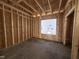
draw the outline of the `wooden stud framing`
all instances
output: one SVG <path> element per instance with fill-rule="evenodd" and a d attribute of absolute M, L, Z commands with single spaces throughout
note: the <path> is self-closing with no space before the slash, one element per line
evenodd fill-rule
<path fill-rule="evenodd" d="M 28 20 L 28 25 L 27 23 L 28 27 L 28 38 L 30 38 L 30 21 L 29 16 L 27 22 Z"/>
<path fill-rule="evenodd" d="M 4 28 L 5 40 L 5 47 L 7 48 L 8 47 L 7 44 L 7 40 L 6 29 L 5 18 L 4 6 L 4 3 L 3 5 L 3 16 L 4 24 Z"/>
<path fill-rule="evenodd" d="M 22 15 L 23 14 L 19 15 L 19 24 L 20 36 L 20 43 L 23 42 L 23 38 L 22 27 Z"/>
<path fill-rule="evenodd" d="M 33 25 L 33 31 L 32 29 L 33 33 L 32 37 L 34 37 L 34 19 L 33 17 L 33 22 L 32 27 Z"/>
<path fill-rule="evenodd" d="M 31 17 L 29 18 L 30 26 L 30 39 L 31 37 Z"/>
<path fill-rule="evenodd" d="M 27 35 L 28 33 L 28 38 L 30 38 L 30 19 L 27 15 L 27 23 L 28 27 L 27 25 L 27 33 L 28 31 Z"/>
<path fill-rule="evenodd" d="M 19 34 L 20 34 L 20 31 L 22 31 L 23 42 L 24 41 L 24 35 L 26 36 L 26 39 L 28 37 L 27 34 L 29 34 L 29 38 L 33 36 L 31 35 L 30 34 L 32 34 L 32 29 L 31 28 L 32 27 L 32 24 L 31 23 L 33 22 L 31 21 L 32 20 L 32 16 L 29 15 L 27 13 L 24 13 L 24 12 L 16 8 L 11 6 L 7 4 L 2 2 L 0 2 L 0 4 L 2 4 L 2 9 L 1 9 L 3 12 L 2 12 L 3 13 L 3 25 L 4 25 L 4 33 L 5 35 L 4 34 L 5 42 L 4 43 L 5 43 L 5 48 L 7 48 L 12 46 L 15 45 L 15 43 L 18 43 L 18 44 L 21 43 L 22 41 L 20 41 L 20 35 Z M 15 14 L 18 15 L 16 17 L 17 20 L 16 20 L 17 24 L 15 25 L 15 23 L 14 23 L 15 21 L 14 20 L 15 18 L 14 17 L 15 17 Z M 14 39 L 16 37 L 14 36 L 16 34 L 18 39 L 18 42 L 15 41 L 16 39 Z M 29 33 L 27 33 L 27 25 L 29 25 L 29 29 L 28 29 Z M 24 26 L 26 27 L 25 31 L 26 30 L 26 34 L 24 34 Z M 17 26 L 17 34 L 14 31 L 16 30 L 15 28 Z M 26 20 L 26 25 L 24 25 L 24 20 Z M 27 24 L 27 20 L 28 20 L 29 22 L 31 22 L 31 23 Z M 19 27 L 20 25 L 22 25 L 22 28 Z M 22 20 L 19 18 L 22 17 Z M 9 40 L 9 36 L 11 36 Z M 22 21 L 22 24 L 20 24 L 21 22 Z M 7 8 L 10 8 L 10 9 L 7 9 Z M 28 19 L 27 19 L 27 16 L 28 16 Z M 25 19 L 23 19 L 24 17 Z M 11 31 L 9 32 L 9 30 Z M 6 7 L 8 7 L 6 8 Z M 20 29 L 22 29 L 20 30 Z M 15 13 L 16 12 L 16 13 Z M 20 22 L 20 23 L 19 22 Z M 14 27 L 15 26 L 15 27 Z M 31 32 L 30 32 L 31 31 Z M 11 35 L 10 35 L 11 34 Z"/>
<path fill-rule="evenodd" d="M 15 44 L 14 37 L 14 30 L 13 26 L 14 28 L 13 21 L 13 10 L 11 8 L 11 18 L 12 22 L 11 20 L 12 26 L 12 34 L 13 46 Z"/>
<path fill-rule="evenodd" d="M 66 45 L 66 29 L 67 21 L 67 17 L 65 17 L 64 23 L 65 21 L 63 28 L 64 29 L 63 32 L 63 44 Z"/>
<path fill-rule="evenodd" d="M 39 12 L 29 4 L 24 0 L 20 0 L 16 3 L 20 3 L 22 1 L 31 8 L 36 12 Z"/>
<path fill-rule="evenodd" d="M 39 23 L 39 38 L 41 38 L 41 25 L 40 27 L 41 23 L 41 17 L 43 16 L 40 16 Z"/>
<path fill-rule="evenodd" d="M 19 3 L 23 0 L 18 0 L 17 3 Z"/>
<path fill-rule="evenodd" d="M 78 59 L 78 51 L 79 43 L 78 45 L 79 41 L 79 0 L 75 0 L 75 9 L 74 20 L 73 33 L 72 46 L 72 50 L 71 59 Z"/>
<path fill-rule="evenodd" d="M 19 4 L 11 0 L 11 2 L 15 4 L 16 5 L 17 5 L 22 8 L 28 12 L 32 14 L 32 12 L 26 8 Z"/>
<path fill-rule="evenodd" d="M 60 25 L 59 24 L 60 16 L 60 12 L 62 1 L 63 0 L 60 0 L 59 4 L 58 13 L 58 17 L 57 24 L 58 28 L 57 26 L 57 32 L 58 30 L 56 37 L 58 38 L 56 38 L 60 43 L 61 41 L 59 37 L 60 36 L 59 31 L 60 31 L 59 27 Z"/>
<path fill-rule="evenodd" d="M 5 3 L 0 1 L 0 4 L 5 4 L 3 5 L 11 8 L 15 10 L 18 10 L 18 12 L 21 12 L 26 15 L 30 16 L 32 16 L 16 8 Z"/>
<path fill-rule="evenodd" d="M 28 35 L 27 37 L 28 33 L 27 24 L 27 16 L 25 16 L 26 20 L 26 39 L 28 39 Z"/>
<path fill-rule="evenodd" d="M 70 15 L 70 13 L 74 11 L 75 7 L 74 5 L 71 10 L 67 13 L 65 17 L 68 17 L 66 16 Z"/>
<path fill-rule="evenodd" d="M 60 14 L 61 3 L 62 5 L 62 0 L 60 0 L 59 5 L 59 12 Z"/>
<path fill-rule="evenodd" d="M 25 21 L 27 21 L 25 16 L 23 16 L 23 20 L 24 24 L 23 22 L 24 28 L 24 40 L 28 39 L 27 38 L 27 31 L 26 33 L 27 24 L 26 26 L 27 22 Z"/>
<path fill-rule="evenodd" d="M 68 0 L 66 4 L 65 9 L 66 9 L 69 4 L 72 0 Z"/>
<path fill-rule="evenodd" d="M 17 19 L 18 25 L 18 43 L 20 43 L 20 38 L 19 33 L 20 35 L 19 30 L 19 18 L 18 9 L 17 11 L 17 15 L 18 15 Z"/>
<path fill-rule="evenodd" d="M 22 38 L 24 42 L 24 21 L 23 12 L 22 14 Z"/>
<path fill-rule="evenodd" d="M 7 46 L 10 47 L 13 45 L 12 32 L 12 23 L 11 16 L 11 12 L 9 12 L 5 10 L 4 13 L 5 11 L 5 20 L 6 28 L 6 32 L 7 38 L 6 36 L 7 40 Z M 10 11 L 11 11 L 11 10 L 10 9 Z"/>

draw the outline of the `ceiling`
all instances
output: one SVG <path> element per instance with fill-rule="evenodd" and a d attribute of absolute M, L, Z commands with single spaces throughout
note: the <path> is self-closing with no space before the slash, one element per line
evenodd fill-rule
<path fill-rule="evenodd" d="M 24 9 L 27 13 L 34 15 L 46 13 L 51 13 L 55 11 L 63 10 L 66 4 L 67 0 L 0 0 L 2 1 L 16 7 L 17 8 L 22 9 L 20 8 Z"/>

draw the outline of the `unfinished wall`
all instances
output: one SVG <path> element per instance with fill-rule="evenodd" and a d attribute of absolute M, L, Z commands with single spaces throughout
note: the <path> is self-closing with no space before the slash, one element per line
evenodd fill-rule
<path fill-rule="evenodd" d="M 68 31 L 67 31 L 67 21 L 70 20 L 70 24 L 72 21 L 71 20 L 73 20 L 72 18 L 74 18 L 74 22 L 73 23 L 75 23 L 73 24 L 73 33 L 72 34 L 73 36 L 72 37 L 69 35 L 72 38 L 72 42 L 71 42 L 72 43 L 72 50 L 71 50 L 71 59 L 78 59 L 77 57 L 78 57 L 78 50 L 79 49 L 78 46 L 79 46 L 79 12 L 78 11 L 79 10 L 79 0 L 72 0 L 69 3 L 68 2 L 65 8 L 64 22 L 63 23 L 64 26 L 63 26 L 63 42 L 65 46 L 67 42 L 66 34 Z M 67 18 L 70 14 L 74 12 L 74 16 L 70 17 L 70 19 Z M 71 26 L 70 28 L 72 28 Z M 72 30 L 70 31 L 71 32 Z M 69 1 L 69 0 L 68 0 Z M 71 19 L 71 20 L 70 19 Z M 66 31 L 67 31 L 67 32 Z M 70 40 L 71 41 L 71 40 Z M 69 42 L 69 41 L 68 42 Z"/>
<path fill-rule="evenodd" d="M 3 24 L 4 20 L 2 20 L 3 18 L 3 10 L 1 9 L 2 5 L 0 5 L 0 48 L 4 48 L 5 46 L 5 42 L 4 33 L 5 35 L 4 30 L 4 22 Z"/>
<path fill-rule="evenodd" d="M 60 13 L 58 16 L 57 21 L 57 39 L 59 42 L 63 42 L 63 35 L 62 37 L 63 33 L 63 25 L 64 13 Z"/>
<path fill-rule="evenodd" d="M 33 37 L 46 39 L 46 40 L 59 41 L 59 42 L 63 41 L 62 38 L 63 26 L 63 13 L 61 13 L 59 17 L 59 18 L 58 20 L 58 15 L 52 15 L 40 17 L 35 17 L 33 21 Z M 47 19 L 51 19 L 52 18 L 56 18 L 57 20 L 57 35 L 53 35 L 41 34 L 41 20 Z"/>
<path fill-rule="evenodd" d="M 42 38 L 46 40 L 57 41 L 56 36 L 58 35 L 54 35 L 42 34 L 40 31 L 41 37 Z M 54 15 L 49 15 L 45 16 L 42 16 L 40 21 L 43 20 L 49 19 L 53 19 L 56 18 L 56 19 L 58 18 Z M 41 29 L 40 28 L 40 30 L 41 30 Z"/>
<path fill-rule="evenodd" d="M 32 26 L 31 25 L 33 17 L 32 17 L 29 15 L 20 10 L 16 9 L 16 8 L 4 3 L 0 3 L 0 48 L 6 48 L 11 47 L 18 44 L 23 42 L 28 39 L 32 37 L 32 28 L 31 30 Z"/>
<path fill-rule="evenodd" d="M 33 18 L 32 24 L 33 30 L 32 38 L 33 37 L 38 38 L 40 38 L 40 17 L 35 17 L 37 18 Z"/>
<path fill-rule="evenodd" d="M 65 6 L 65 11 L 64 15 L 63 24 L 64 25 L 63 28 L 63 35 L 62 33 L 63 37 L 63 43 L 66 44 L 66 35 L 67 29 L 66 31 L 67 27 L 67 22 L 68 18 L 67 18 L 70 14 L 74 12 L 75 6 L 74 7 L 75 3 L 75 0 L 70 0 L 72 1 L 66 3 L 68 4 Z M 74 18 L 73 16 L 72 18 Z"/>

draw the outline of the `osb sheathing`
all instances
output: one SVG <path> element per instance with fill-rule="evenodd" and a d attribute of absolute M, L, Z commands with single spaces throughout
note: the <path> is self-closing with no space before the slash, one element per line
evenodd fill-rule
<path fill-rule="evenodd" d="M 0 8 L 0 48 L 4 48 L 5 46 L 5 41 L 4 38 L 5 40 L 4 35 L 4 26 L 2 18 L 3 20 L 3 12 Z"/>
<path fill-rule="evenodd" d="M 14 11 L 13 14 L 13 22 L 14 26 L 13 24 L 14 32 L 14 34 L 15 44 L 19 43 L 18 42 L 18 21 L 17 20 L 18 16 Z"/>
<path fill-rule="evenodd" d="M 13 45 L 12 38 L 13 40 L 12 35 L 12 25 L 11 21 L 12 23 L 11 17 L 11 13 L 6 11 L 5 12 L 5 18 L 6 30 L 7 38 L 6 36 L 7 42 L 7 46 L 10 47 Z"/>
<path fill-rule="evenodd" d="M 32 24 L 33 28 L 33 36 L 31 37 L 34 37 L 39 38 L 40 36 L 39 29 L 40 31 L 40 17 L 37 17 L 33 19 L 33 26 Z"/>

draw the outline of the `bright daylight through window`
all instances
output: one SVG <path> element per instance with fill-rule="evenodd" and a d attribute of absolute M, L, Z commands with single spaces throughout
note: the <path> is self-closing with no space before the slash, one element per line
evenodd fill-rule
<path fill-rule="evenodd" d="M 41 34 L 45 34 L 56 35 L 56 19 L 49 19 L 45 20 L 41 20 Z"/>

